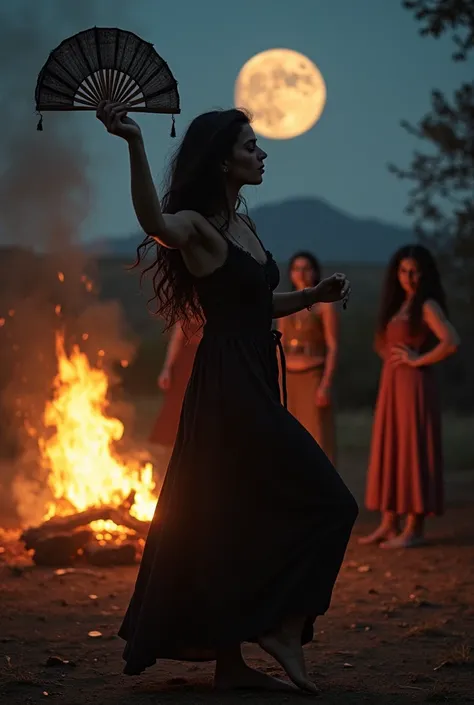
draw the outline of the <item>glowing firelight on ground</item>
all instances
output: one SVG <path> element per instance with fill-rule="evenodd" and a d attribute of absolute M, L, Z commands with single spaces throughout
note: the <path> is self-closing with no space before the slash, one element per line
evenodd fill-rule
<path fill-rule="evenodd" d="M 155 486 L 152 465 L 135 460 L 122 461 L 114 451 L 114 443 L 123 438 L 124 426 L 120 420 L 107 415 L 108 378 L 106 372 L 91 366 L 86 355 L 81 352 L 78 346 L 74 346 L 70 354 L 66 352 L 63 333 L 56 334 L 56 351 L 58 371 L 53 383 L 53 399 L 47 402 L 44 415 L 44 425 L 52 431 L 50 436 L 38 439 L 43 464 L 49 472 L 48 483 L 54 499 L 49 504 L 45 518 L 82 511 L 92 507 L 104 505 L 118 506 L 134 491 L 136 496 L 130 513 L 137 518 L 146 521 L 152 518 L 156 502 Z M 106 527 L 102 521 L 100 529 L 114 530 L 113 522 L 108 522 Z"/>

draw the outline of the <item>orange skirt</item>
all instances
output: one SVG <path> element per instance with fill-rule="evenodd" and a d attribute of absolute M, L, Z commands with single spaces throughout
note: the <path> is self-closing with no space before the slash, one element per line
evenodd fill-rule
<path fill-rule="evenodd" d="M 324 407 L 318 407 L 315 402 L 317 390 L 321 382 L 324 371 L 323 366 L 307 370 L 299 371 L 287 370 L 288 409 L 312 435 L 331 462 L 335 465 L 336 459 L 336 439 L 333 409 L 331 405 Z"/>

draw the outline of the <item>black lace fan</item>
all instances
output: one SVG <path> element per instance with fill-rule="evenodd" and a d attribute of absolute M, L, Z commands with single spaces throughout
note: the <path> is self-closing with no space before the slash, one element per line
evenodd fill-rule
<path fill-rule="evenodd" d="M 96 110 L 100 101 L 105 100 L 130 104 L 129 111 L 172 114 L 172 133 L 174 137 L 174 115 L 180 112 L 179 96 L 176 81 L 167 64 L 158 54 L 152 44 L 145 42 L 134 33 L 115 28 L 101 28 L 95 27 L 79 33 L 63 41 L 49 56 L 38 77 L 35 95 L 37 112 L 41 115 L 37 129 L 42 130 L 42 111 L 61 111 Z"/>

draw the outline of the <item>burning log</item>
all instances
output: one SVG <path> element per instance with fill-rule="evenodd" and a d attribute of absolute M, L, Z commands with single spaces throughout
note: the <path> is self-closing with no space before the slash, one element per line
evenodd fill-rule
<path fill-rule="evenodd" d="M 134 532 L 133 539 L 145 538 L 151 523 L 134 518 L 129 512 L 134 502 L 135 495 L 133 491 L 119 507 L 104 505 L 66 516 L 53 517 L 39 526 L 27 529 L 21 536 L 27 550 L 34 550 L 33 559 L 36 565 L 51 566 L 69 566 L 76 560 L 81 549 L 85 559 L 91 564 L 99 566 L 131 564 L 135 562 L 137 555 L 137 544 L 133 541 L 120 544 L 95 542 L 93 531 L 88 527 L 91 523 L 101 520 L 112 521 L 119 527 L 124 527 Z"/>
<path fill-rule="evenodd" d="M 150 522 L 142 521 L 130 515 L 130 509 L 133 505 L 135 493 L 131 492 L 127 498 L 118 508 L 107 505 L 96 507 L 77 513 L 65 516 L 53 517 L 37 527 L 32 527 L 23 532 L 21 539 L 25 544 L 26 550 L 35 549 L 39 542 L 49 537 L 70 532 L 82 527 L 86 527 L 93 522 L 100 520 L 111 520 L 118 526 L 122 526 L 135 532 L 138 538 L 145 538 L 149 530 Z"/>
<path fill-rule="evenodd" d="M 110 520 L 113 510 L 110 506 L 93 508 L 79 513 L 61 517 L 53 517 L 37 527 L 29 528 L 22 534 L 21 539 L 25 544 L 26 550 L 36 549 L 38 544 L 48 538 L 61 534 L 63 535 L 78 528 L 87 526 L 92 522 L 99 520 Z"/>
<path fill-rule="evenodd" d="M 137 518 L 131 515 L 130 511 L 135 501 L 136 492 L 132 490 L 129 495 L 120 506 L 112 509 L 110 518 L 119 526 L 122 526 L 135 532 L 138 538 L 146 538 L 150 526 L 150 522 L 137 519 Z"/>
<path fill-rule="evenodd" d="M 47 566 L 65 566 L 70 565 L 75 561 L 79 550 L 84 548 L 88 542 L 92 539 L 93 535 L 92 530 L 84 530 L 66 534 L 58 534 L 44 538 L 36 543 L 33 560 L 36 565 Z"/>
<path fill-rule="evenodd" d="M 110 518 L 119 526 L 122 526 L 135 532 L 137 538 L 146 538 L 150 527 L 150 522 L 140 520 L 133 516 L 127 511 L 120 508 L 112 510 Z"/>
<path fill-rule="evenodd" d="M 113 543 L 103 545 L 96 542 L 91 542 L 84 547 L 84 555 L 88 562 L 92 565 L 103 567 L 115 565 L 130 565 L 135 563 L 137 556 L 137 547 L 135 543 L 129 542 L 117 545 Z"/>

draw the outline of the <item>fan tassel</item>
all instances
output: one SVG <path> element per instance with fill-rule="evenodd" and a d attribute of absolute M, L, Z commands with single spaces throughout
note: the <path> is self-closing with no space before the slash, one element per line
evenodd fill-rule
<path fill-rule="evenodd" d="M 39 131 L 43 131 L 43 117 L 41 113 L 39 113 L 40 117 L 38 122 L 37 125 L 37 130 Z"/>
<path fill-rule="evenodd" d="M 175 122 L 175 118 L 173 114 L 172 117 L 172 125 L 170 135 L 173 139 L 174 138 L 176 137 Z"/>

